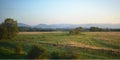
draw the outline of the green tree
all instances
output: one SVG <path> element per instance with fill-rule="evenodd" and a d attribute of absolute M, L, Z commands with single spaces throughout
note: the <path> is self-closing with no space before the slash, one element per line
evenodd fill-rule
<path fill-rule="evenodd" d="M 98 31 L 103 31 L 101 28 L 97 27 L 90 27 L 89 31 L 95 32 Z"/>
<path fill-rule="evenodd" d="M 3 27 L 0 23 L 0 39 L 7 38 L 7 29 L 4 25 Z"/>
<path fill-rule="evenodd" d="M 79 27 L 74 29 L 70 31 L 69 30 L 69 34 L 73 35 L 77 35 L 80 34 L 83 29 L 82 27 Z"/>
<path fill-rule="evenodd" d="M 0 39 L 12 39 L 14 36 L 15 38 L 15 36 L 18 32 L 17 21 L 14 21 L 14 19 L 8 18 L 7 19 L 6 18 L 4 22 L 0 24 L 0 37 L 1 35 Z"/>

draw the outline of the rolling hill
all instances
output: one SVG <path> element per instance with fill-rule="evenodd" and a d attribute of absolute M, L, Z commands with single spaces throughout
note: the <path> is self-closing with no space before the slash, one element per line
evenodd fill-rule
<path fill-rule="evenodd" d="M 94 27 L 107 28 L 111 28 L 115 29 L 116 28 L 120 28 L 120 24 L 53 24 L 49 25 L 45 24 L 40 24 L 33 26 L 31 26 L 27 24 L 22 23 L 18 23 L 18 26 L 21 27 L 27 27 L 40 28 L 53 28 L 51 29 L 60 28 L 73 28 L 80 27 L 87 28 Z"/>

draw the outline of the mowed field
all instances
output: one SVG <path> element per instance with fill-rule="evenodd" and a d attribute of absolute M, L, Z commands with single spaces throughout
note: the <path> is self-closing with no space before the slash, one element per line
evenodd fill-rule
<path fill-rule="evenodd" d="M 32 45 L 37 44 L 38 46 L 40 45 L 46 48 L 48 53 L 50 53 L 54 51 L 63 52 L 76 52 L 78 56 L 82 59 L 97 59 L 95 58 L 102 59 L 120 59 L 120 32 L 83 32 L 79 35 L 69 35 L 68 32 L 20 32 L 14 39 L 10 40 L 1 40 L 0 43 L 0 50 L 3 51 L 3 52 L 0 52 L 1 54 L 0 53 L 0 58 L 25 58 L 26 54 L 29 50 Z M 17 55 L 14 55 L 14 48 L 11 46 L 17 45 L 15 44 L 19 44 L 18 43 L 22 45 L 23 49 L 23 50 L 25 54 L 16 56 Z M 10 54 L 2 53 L 5 52 L 6 51 Z M 12 53 L 13 55 L 11 55 Z"/>

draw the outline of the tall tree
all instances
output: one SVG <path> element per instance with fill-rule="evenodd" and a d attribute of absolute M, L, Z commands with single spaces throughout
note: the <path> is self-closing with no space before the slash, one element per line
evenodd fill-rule
<path fill-rule="evenodd" d="M 3 36 L 1 37 L 0 38 L 1 39 L 10 39 L 14 37 L 18 32 L 17 21 L 14 21 L 14 19 L 9 18 L 5 19 L 5 21 L 1 24 L 0 25 L 0 29 L 1 33 L 0 31 L 0 36 Z"/>

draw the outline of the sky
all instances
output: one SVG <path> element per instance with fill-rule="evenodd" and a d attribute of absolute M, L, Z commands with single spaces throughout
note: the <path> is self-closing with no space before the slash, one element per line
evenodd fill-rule
<path fill-rule="evenodd" d="M 0 0 L 0 22 L 2 22 L 7 18 L 12 18 L 16 20 L 20 23 L 23 23 L 31 25 L 44 24 L 120 24 L 120 0 Z"/>

